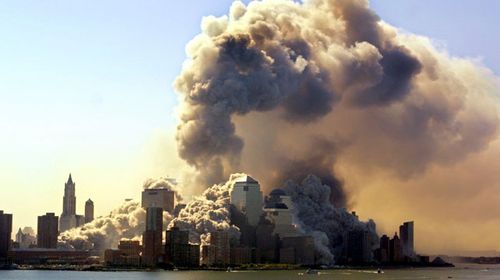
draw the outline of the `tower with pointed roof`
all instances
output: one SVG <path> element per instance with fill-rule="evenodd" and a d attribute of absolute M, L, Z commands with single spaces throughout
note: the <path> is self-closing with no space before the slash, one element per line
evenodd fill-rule
<path fill-rule="evenodd" d="M 75 184 L 72 179 L 71 172 L 67 181 L 65 184 L 65 188 L 63 202 L 63 211 L 62 215 L 76 215 L 76 201 L 75 188 Z"/>
<path fill-rule="evenodd" d="M 236 180 L 231 191 L 230 198 L 230 203 L 245 216 L 249 225 L 254 226 L 258 224 L 260 217 L 262 213 L 262 207 L 263 199 L 261 190 L 258 181 L 247 175 L 244 175 Z"/>
<path fill-rule="evenodd" d="M 65 183 L 65 187 L 63 201 L 63 210 L 60 219 L 59 228 L 61 232 L 83 225 L 85 222 L 85 217 L 81 215 L 76 215 L 76 196 L 75 183 L 70 172 L 67 182 Z"/>

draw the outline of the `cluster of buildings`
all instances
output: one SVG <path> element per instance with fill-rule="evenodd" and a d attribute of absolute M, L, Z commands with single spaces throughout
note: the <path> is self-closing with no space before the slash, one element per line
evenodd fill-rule
<path fill-rule="evenodd" d="M 226 230 L 216 230 L 208 234 L 201 244 L 190 243 L 190 234 L 196 234 L 176 226 L 164 231 L 163 224 L 163 217 L 166 212 L 176 217 L 185 205 L 176 202 L 175 192 L 166 188 L 145 189 L 142 193 L 142 206 L 146 211 L 146 219 L 142 240 L 121 240 L 117 248 L 111 248 L 104 251 L 102 262 L 107 266 L 124 267 L 181 267 L 185 268 L 238 266 L 246 264 L 267 263 L 294 264 L 309 266 L 317 264 L 313 237 L 299 232 L 295 226 L 292 200 L 282 189 L 275 189 L 264 197 L 258 182 L 249 176 L 239 178 L 232 189 L 230 195 L 231 223 L 240 229 L 240 235 L 237 239 Z M 91 252 L 87 251 L 64 250 L 58 247 L 57 240 L 60 232 L 92 221 L 94 217 L 94 206 L 91 200 L 86 201 L 84 217 L 76 214 L 75 184 L 70 176 L 66 182 L 61 219 L 51 212 L 39 217 L 36 238 L 32 232 L 24 232 L 20 229 L 16 236 L 16 241 L 11 243 L 12 215 L 0 212 L 0 263 L 9 261 L 19 264 L 82 264 L 89 263 Z M 414 252 L 414 222 L 405 222 L 391 240 L 386 234 L 380 238 L 380 247 L 374 251 L 372 236 L 367 231 L 354 230 L 344 234 L 344 250 L 341 256 L 335 256 L 338 264 L 366 264 L 376 262 L 382 264 L 395 264 L 412 263 L 424 260 Z"/>
<path fill-rule="evenodd" d="M 75 184 L 70 174 L 65 186 L 63 202 L 63 210 L 60 218 L 53 213 L 47 213 L 44 215 L 38 216 L 36 236 L 29 230 L 25 229 L 25 233 L 21 229 L 17 232 L 15 241 L 11 241 L 12 225 L 12 214 L 6 214 L 0 211 L 0 264 L 4 263 L 13 262 L 17 264 L 47 264 L 68 263 L 77 264 L 86 263 L 91 254 L 87 251 L 79 251 L 63 249 L 58 248 L 58 237 L 61 232 L 84 225 L 86 223 L 92 222 L 94 218 L 94 203 L 89 199 L 85 205 L 85 215 L 76 215 L 76 205 Z"/>
<path fill-rule="evenodd" d="M 393 237 L 391 238 L 384 234 L 380 239 L 380 243 L 379 248 L 375 250 L 374 254 L 377 261 L 382 264 L 390 264 L 429 263 L 429 257 L 417 255 L 414 249 L 414 224 L 414 221 L 404 222 L 399 228 L 399 237 L 397 232 L 395 232 Z"/>

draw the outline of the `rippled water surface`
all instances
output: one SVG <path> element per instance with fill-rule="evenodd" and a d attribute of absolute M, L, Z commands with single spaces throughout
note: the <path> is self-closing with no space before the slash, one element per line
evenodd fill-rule
<path fill-rule="evenodd" d="M 222 280 L 226 279 L 234 280 L 275 279 L 279 280 L 300 279 L 375 279 L 500 279 L 500 266 L 479 266 L 463 267 L 457 268 L 429 269 L 413 269 L 387 270 L 382 274 L 378 274 L 373 270 L 339 270 L 321 271 L 319 275 L 303 275 L 302 271 L 272 271 L 254 272 L 250 271 L 240 272 L 219 272 L 197 271 L 184 271 L 174 272 L 168 271 L 146 272 L 82 272 L 60 271 L 0 271 L 0 280 L 24 280 L 28 279 L 47 280 L 64 280 L 68 279 L 75 280 L 85 279 L 98 280 L 124 280 L 131 279 L 148 280 L 156 279 L 189 280 Z"/>

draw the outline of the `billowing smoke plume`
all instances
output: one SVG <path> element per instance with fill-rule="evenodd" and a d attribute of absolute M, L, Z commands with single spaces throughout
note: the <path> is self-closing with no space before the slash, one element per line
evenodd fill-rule
<path fill-rule="evenodd" d="M 192 200 L 182 209 L 177 217 L 171 221 L 169 227 L 177 226 L 182 229 L 190 231 L 190 242 L 197 243 L 206 244 L 209 233 L 218 230 L 229 230 L 230 238 L 238 240 L 240 233 L 239 228 L 231 224 L 230 207 L 230 193 L 233 186 L 238 178 L 245 174 L 233 174 L 225 184 L 215 185 L 205 190 L 202 195 L 196 197 Z"/>
<path fill-rule="evenodd" d="M 123 205 L 111 212 L 108 216 L 100 217 L 89 223 L 79 228 L 72 229 L 62 233 L 59 238 L 60 246 L 68 247 L 78 249 L 94 250 L 98 252 L 101 252 L 109 248 L 117 248 L 118 244 L 121 239 L 135 239 L 140 240 L 142 234 L 145 228 L 145 210 L 141 208 L 140 203 L 133 201 L 126 201 Z"/>
<path fill-rule="evenodd" d="M 106 216 L 96 218 L 95 220 L 80 227 L 72 229 L 62 233 L 59 238 L 59 246 L 69 248 L 84 250 L 91 250 L 98 254 L 102 254 L 105 249 L 113 248 L 117 248 L 120 240 L 127 239 L 141 240 L 142 235 L 145 229 L 145 219 L 146 211 L 142 208 L 140 203 L 132 200 L 127 200 L 119 207 Z M 164 188 L 175 191 L 177 202 L 182 201 L 182 197 L 179 192 L 175 181 L 169 178 L 162 178 L 158 179 L 150 179 L 145 182 L 143 186 L 144 189 L 159 189 Z M 163 212 L 163 225 L 165 229 L 173 218 L 168 212 Z"/>
<path fill-rule="evenodd" d="M 301 3 L 285 0 L 253 1 L 247 6 L 240 2 L 234 2 L 227 17 L 206 17 L 202 24 L 203 32 L 192 40 L 187 48 L 189 59 L 174 84 L 182 99 L 177 137 L 180 156 L 197 170 L 199 187 L 220 182 L 232 172 L 243 170 L 259 178 L 267 189 L 280 185 L 290 176 L 303 178 L 308 174 L 316 174 L 330 183 L 334 194 L 343 194 L 341 184 L 334 171 L 340 161 L 357 166 L 387 170 L 403 179 L 422 173 L 432 164 L 446 165 L 484 148 L 498 132 L 497 108 L 491 101 L 492 84 L 483 71 L 468 61 L 448 57 L 444 52 L 438 52 L 428 39 L 402 32 L 380 20 L 364 0 L 306 0 Z M 341 195 L 337 195 L 339 207 L 346 203 Z"/>
<path fill-rule="evenodd" d="M 357 217 L 346 211 L 346 208 L 337 208 L 332 205 L 329 199 L 331 192 L 330 186 L 323 184 L 319 178 L 313 175 L 309 175 L 300 183 L 290 180 L 286 182 L 283 188 L 291 198 L 294 204 L 294 209 L 297 223 L 304 232 L 313 236 L 315 240 L 316 251 L 320 254 L 319 262 L 329 264 L 334 262 L 334 256 L 340 256 L 345 248 L 347 235 L 350 231 L 360 231 L 367 232 L 370 236 L 369 240 L 373 242 L 372 247 L 377 247 L 378 236 L 376 232 L 375 223 L 371 220 L 366 223 L 360 222 Z"/>

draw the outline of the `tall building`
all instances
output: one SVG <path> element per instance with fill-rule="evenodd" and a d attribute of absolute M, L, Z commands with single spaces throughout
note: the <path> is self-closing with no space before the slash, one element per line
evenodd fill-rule
<path fill-rule="evenodd" d="M 159 207 L 168 212 L 173 214 L 175 207 L 175 192 L 168 189 L 145 189 L 142 193 L 142 207 L 146 209 L 153 207 Z"/>
<path fill-rule="evenodd" d="M 162 240 L 163 234 L 163 209 L 158 207 L 151 207 L 146 209 L 146 229 L 143 235 L 143 245 L 144 249 L 143 253 L 144 263 L 149 266 L 155 266 L 158 262 L 163 250 L 163 244 Z"/>
<path fill-rule="evenodd" d="M 89 223 L 93 221 L 94 219 L 94 204 L 92 200 L 90 199 L 88 199 L 85 204 L 85 223 Z"/>
<path fill-rule="evenodd" d="M 58 217 L 53 213 L 46 213 L 46 215 L 40 216 L 38 217 L 37 240 L 37 248 L 46 248 L 53 249 L 57 248 L 58 228 Z"/>
<path fill-rule="evenodd" d="M 414 224 L 415 223 L 413 221 L 405 222 L 399 228 L 400 233 L 402 252 L 404 257 L 412 258 L 415 256 L 414 247 Z"/>
<path fill-rule="evenodd" d="M 249 176 L 241 176 L 236 182 L 233 187 L 231 194 L 230 203 L 246 216 L 249 225 L 253 226 L 257 226 L 258 223 L 262 214 L 262 207 L 263 199 L 259 184 L 256 180 Z"/>
<path fill-rule="evenodd" d="M 63 211 L 60 218 L 60 223 L 59 227 L 62 232 L 83 225 L 85 222 L 85 218 L 80 215 L 76 215 L 76 201 L 75 188 L 75 184 L 70 173 L 68 180 L 65 184 L 65 188 L 63 200 Z"/>
<path fill-rule="evenodd" d="M 219 230 L 210 233 L 210 237 L 209 241 L 211 246 L 213 246 L 214 250 L 214 257 L 213 264 L 216 266 L 224 266 L 230 264 L 230 244 L 229 235 L 227 231 Z"/>
<path fill-rule="evenodd" d="M 166 232 L 165 253 L 165 262 L 172 264 L 179 267 L 199 267 L 200 250 L 200 245 L 189 244 L 189 231 L 181 230 L 175 226 Z"/>
<path fill-rule="evenodd" d="M 0 210 L 0 263 L 7 258 L 7 254 L 9 250 L 11 245 L 12 225 L 12 214 L 7 214 L 3 212 L 5 211 Z"/>
<path fill-rule="evenodd" d="M 400 238 L 398 236 L 396 232 L 394 236 L 389 242 L 389 257 L 390 261 L 394 263 L 398 263 L 403 261 L 402 250 Z"/>
<path fill-rule="evenodd" d="M 353 230 L 347 233 L 347 243 L 346 250 L 348 262 L 357 264 L 364 263 L 371 261 L 371 250 L 370 246 L 369 233 L 363 230 Z"/>
<path fill-rule="evenodd" d="M 290 199 L 283 190 L 279 189 L 274 189 L 270 194 L 269 199 L 267 199 L 264 209 L 267 219 L 271 221 L 275 226 L 273 234 L 278 234 L 281 238 L 286 237 L 298 236 L 298 233 L 294 225 L 292 210 L 293 204 Z"/>

